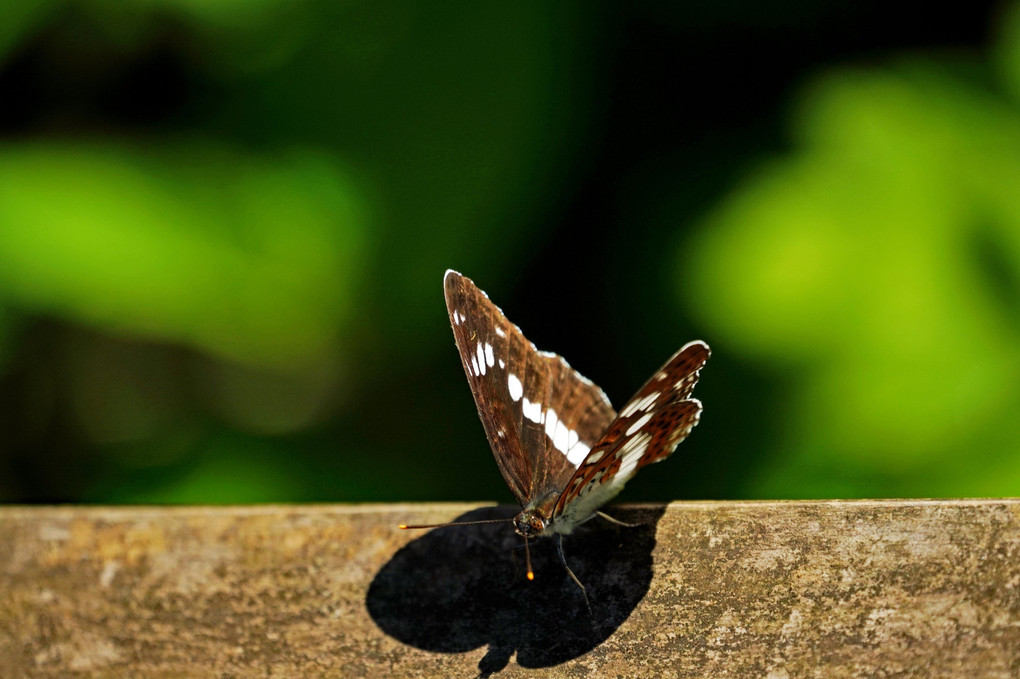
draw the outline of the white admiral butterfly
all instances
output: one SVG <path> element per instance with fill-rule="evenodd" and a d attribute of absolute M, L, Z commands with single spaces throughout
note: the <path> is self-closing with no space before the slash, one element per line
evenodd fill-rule
<path fill-rule="evenodd" d="M 516 532 L 527 540 L 541 536 L 567 534 L 597 514 L 610 519 L 597 509 L 618 494 L 640 467 L 667 458 L 698 422 L 703 405 L 690 396 L 711 350 L 705 342 L 695 340 L 685 345 L 657 372 L 617 414 L 601 389 L 571 368 L 561 356 L 536 349 L 471 280 L 450 269 L 445 274 L 445 296 L 456 343 L 485 432 L 504 480 L 524 509 L 513 520 Z M 533 579 L 529 554 L 528 579 Z M 585 590 L 568 567 L 571 577 Z M 401 526 L 409 529 L 432 526 Z"/>

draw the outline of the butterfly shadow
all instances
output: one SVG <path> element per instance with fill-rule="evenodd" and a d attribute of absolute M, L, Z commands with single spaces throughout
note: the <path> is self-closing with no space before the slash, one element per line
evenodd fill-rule
<path fill-rule="evenodd" d="M 604 641 L 624 622 L 648 590 L 652 575 L 652 558 L 657 524 L 664 510 L 658 507 L 618 508 L 608 511 L 616 518 L 638 526 L 617 526 L 597 517 L 563 539 L 568 564 L 586 588 L 592 611 L 587 609 L 582 593 L 559 562 L 554 538 L 531 541 L 534 581 L 524 578 L 522 540 L 508 523 L 436 528 L 404 546 L 380 569 L 370 585 L 366 598 L 368 613 L 385 633 L 404 643 L 432 652 L 461 653 L 488 645 L 488 651 L 478 665 L 481 677 L 504 669 L 515 653 L 519 666 L 534 668 L 556 665 L 586 653 Z M 456 518 L 457 522 L 512 517 L 516 510 L 508 507 L 476 509 Z"/>

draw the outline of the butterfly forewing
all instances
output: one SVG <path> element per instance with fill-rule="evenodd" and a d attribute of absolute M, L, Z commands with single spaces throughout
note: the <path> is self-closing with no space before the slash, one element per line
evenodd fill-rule
<path fill-rule="evenodd" d="M 576 524 L 588 519 L 596 509 L 617 494 L 639 468 L 668 457 L 698 422 L 702 407 L 700 401 L 690 398 L 701 369 L 711 352 L 705 342 L 695 341 L 684 346 L 650 379 L 622 409 L 564 487 L 555 507 L 553 519 L 565 524 L 560 530 L 567 532 Z"/>
<path fill-rule="evenodd" d="M 457 346 L 483 426 L 498 465 L 509 487 L 521 504 L 527 506 L 550 493 L 560 491 L 616 415 L 602 390 L 574 370 L 560 357 L 551 353 L 538 351 L 471 280 L 451 270 L 445 276 L 445 297 Z"/>

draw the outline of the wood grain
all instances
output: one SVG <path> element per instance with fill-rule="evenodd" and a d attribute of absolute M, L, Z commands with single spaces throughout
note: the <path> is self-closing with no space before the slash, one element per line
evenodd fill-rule
<path fill-rule="evenodd" d="M 576 586 L 565 577 L 551 544 L 534 544 L 536 582 L 515 575 L 510 553 L 517 543 L 509 523 L 413 532 L 396 530 L 397 523 L 512 516 L 514 509 L 468 505 L 416 505 L 96 508 L 80 507 L 0 507 L 0 677 L 307 677 L 473 677 L 675 676 L 680 677 L 1020 677 L 1020 504 L 1017 500 L 837 502 L 693 502 L 614 508 L 613 516 L 643 525 L 631 529 L 595 520 L 565 540 L 566 558 L 588 589 L 594 613 L 590 618 Z"/>

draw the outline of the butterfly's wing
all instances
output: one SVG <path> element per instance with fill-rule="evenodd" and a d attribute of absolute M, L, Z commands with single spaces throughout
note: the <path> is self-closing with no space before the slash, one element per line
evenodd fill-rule
<path fill-rule="evenodd" d="M 698 422 L 702 408 L 701 403 L 691 397 L 701 369 L 711 354 L 708 345 L 701 341 L 693 341 L 681 348 L 637 393 L 622 409 L 566 484 L 553 512 L 553 523 L 559 523 L 558 532 L 569 532 L 578 524 L 590 518 L 597 508 L 615 496 L 640 467 L 667 458 Z"/>
<path fill-rule="evenodd" d="M 524 507 L 552 492 L 559 492 L 616 415 L 602 390 L 574 370 L 558 355 L 537 350 L 470 279 L 450 269 L 444 279 L 446 302 L 457 346 L 477 408 L 496 461 L 510 489 Z"/>

